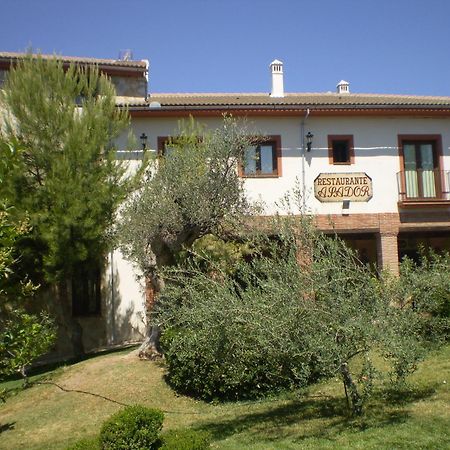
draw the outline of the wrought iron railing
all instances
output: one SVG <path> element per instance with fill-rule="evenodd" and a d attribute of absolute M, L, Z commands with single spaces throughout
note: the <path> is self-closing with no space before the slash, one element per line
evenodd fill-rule
<path fill-rule="evenodd" d="M 419 170 L 406 170 L 397 173 L 397 180 L 399 196 L 399 200 L 403 202 L 414 201 L 423 201 L 450 200 L 450 171 L 436 170 L 427 170 L 421 169 Z"/>

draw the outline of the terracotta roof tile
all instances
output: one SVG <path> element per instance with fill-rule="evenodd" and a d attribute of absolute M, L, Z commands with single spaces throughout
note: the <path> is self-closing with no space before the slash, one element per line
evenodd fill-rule
<path fill-rule="evenodd" d="M 94 64 L 117 67 L 132 68 L 147 69 L 147 61 L 129 61 L 108 59 L 104 59 L 84 57 L 78 57 L 57 55 L 57 54 L 52 55 L 42 54 L 41 57 L 45 59 L 50 59 L 56 57 L 60 59 L 64 62 L 72 62 L 84 64 Z M 27 53 L 9 52 L 0 52 L 0 60 L 7 61 L 12 61 L 21 59 L 25 57 Z"/>
<path fill-rule="evenodd" d="M 295 106 L 304 107 L 314 106 L 361 107 L 367 106 L 376 107 L 398 106 L 405 107 L 429 107 L 433 106 L 442 107 L 450 107 L 450 97 L 419 96 L 407 95 L 360 94 L 314 93 L 288 93 L 283 97 L 273 98 L 269 94 L 261 93 L 250 94 L 246 93 L 231 93 L 193 94 L 189 93 L 181 94 L 164 94 L 155 93 L 150 95 L 148 102 L 159 102 L 162 107 L 181 106 L 203 107 L 224 106 L 248 106 L 269 107 L 277 105 L 291 107 Z"/>

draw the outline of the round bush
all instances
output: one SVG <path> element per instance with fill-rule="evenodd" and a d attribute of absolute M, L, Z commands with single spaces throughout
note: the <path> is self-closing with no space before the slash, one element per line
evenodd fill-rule
<path fill-rule="evenodd" d="M 101 429 L 100 438 L 102 449 L 109 450 L 129 449 L 130 450 L 145 450 L 157 448 L 159 434 L 162 428 L 164 416 L 160 410 L 148 408 L 138 405 L 127 407 L 115 414 L 105 421 Z"/>
<path fill-rule="evenodd" d="M 210 448 L 210 436 L 208 433 L 204 432 L 186 429 L 179 430 L 172 430 L 165 433 L 161 436 L 162 444 L 159 450 L 204 450 Z"/>

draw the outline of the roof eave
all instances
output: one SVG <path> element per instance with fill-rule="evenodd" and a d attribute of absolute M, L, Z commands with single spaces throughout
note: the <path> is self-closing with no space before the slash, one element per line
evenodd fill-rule
<path fill-rule="evenodd" d="M 311 114 L 322 115 L 359 115 L 363 114 L 374 115 L 399 115 L 450 116 L 450 106 L 436 105 L 431 106 L 417 105 L 318 105 L 311 104 L 292 105 L 269 104 L 265 105 L 167 105 L 156 108 L 152 108 L 142 105 L 126 105 L 132 115 L 162 115 L 187 114 L 221 114 L 225 113 L 242 114 L 301 114 L 309 109 Z"/>
<path fill-rule="evenodd" d="M 104 60 L 86 59 L 80 58 L 78 61 L 75 57 L 71 58 L 58 57 L 58 55 L 50 56 L 52 55 L 40 55 L 49 60 L 52 57 L 61 60 L 64 68 L 68 68 L 72 64 L 80 66 L 97 66 L 101 72 L 107 73 L 109 75 L 123 75 L 134 76 L 145 75 L 148 70 L 148 65 L 146 61 L 136 61 L 130 64 L 125 63 L 115 60 L 106 61 Z M 12 66 L 16 65 L 20 61 L 28 56 L 24 54 L 22 55 L 0 55 L 0 69 L 7 70 Z M 37 58 L 39 56 L 32 54 L 33 58 Z"/>

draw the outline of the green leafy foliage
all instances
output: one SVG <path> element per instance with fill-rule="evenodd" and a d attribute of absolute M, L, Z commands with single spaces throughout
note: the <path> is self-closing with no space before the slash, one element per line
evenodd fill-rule
<path fill-rule="evenodd" d="M 283 389 L 301 387 L 323 376 L 341 376 L 355 412 L 360 414 L 365 395 L 370 395 L 373 378 L 377 372 L 372 359 L 374 352 L 382 355 L 392 361 L 392 373 L 399 378 L 414 370 L 420 355 L 420 350 L 414 313 L 394 306 L 392 296 L 382 280 L 376 278 L 339 239 L 322 235 L 307 224 L 293 224 L 279 221 L 276 226 L 276 240 L 260 237 L 250 246 L 261 249 L 250 260 L 242 259 L 232 274 L 217 265 L 213 277 L 194 262 L 185 267 L 166 272 L 167 285 L 161 296 L 157 311 L 157 319 L 164 329 L 163 340 L 168 366 L 168 380 L 177 390 L 207 399 L 239 399 L 258 396 Z"/>
<path fill-rule="evenodd" d="M 1 204 L 0 209 L 0 379 L 17 372 L 26 377 L 26 368 L 39 356 L 47 352 L 55 339 L 55 329 L 53 323 L 46 314 L 34 315 L 26 313 L 23 309 L 24 302 L 32 296 L 36 289 L 27 279 L 23 279 L 17 276 L 15 269 L 20 257 L 17 253 L 17 240 L 30 231 L 27 222 L 15 222 L 11 216 L 12 209 Z"/>
<path fill-rule="evenodd" d="M 27 220 L 18 221 L 11 217 L 11 213 L 15 210 L 13 208 L 7 207 L 5 203 L 0 203 L 0 311 L 4 312 L 7 308 L 12 308 L 19 303 L 25 298 L 33 294 L 36 287 L 26 279 L 18 279 L 15 273 L 16 268 L 19 257 L 17 249 L 18 242 L 21 238 L 29 233 L 29 226 Z"/>
<path fill-rule="evenodd" d="M 123 253 L 138 266 L 146 280 L 147 306 L 147 315 L 149 319 L 152 313 L 154 301 L 163 287 L 164 281 L 160 275 L 160 269 L 175 264 L 179 253 L 199 238 L 208 234 L 222 235 L 234 228 L 236 224 L 242 223 L 243 217 L 253 211 L 244 193 L 243 181 L 238 175 L 238 163 L 242 161 L 246 149 L 254 140 L 254 133 L 248 132 L 243 125 L 230 117 L 224 117 L 220 126 L 209 132 L 193 120 L 182 123 L 176 137 L 170 139 L 165 155 L 159 158 L 146 174 L 147 182 L 127 202 L 121 214 L 122 219 L 118 229 Z M 144 342 L 139 353 L 141 357 L 153 358 L 154 354 L 159 354 L 158 333 L 157 327 L 148 330 L 148 337 Z"/>
<path fill-rule="evenodd" d="M 126 407 L 106 420 L 102 426 L 100 434 L 101 447 L 106 450 L 121 450 L 128 449 L 132 450 L 157 449 L 159 444 L 158 437 L 163 425 L 164 415 L 160 410 L 148 408 L 140 405 L 135 405 Z"/>
<path fill-rule="evenodd" d="M 166 450 L 203 450 L 210 447 L 211 436 L 207 432 L 188 429 L 173 430 L 160 434 L 164 417 L 160 410 L 148 408 L 140 405 L 134 405 L 125 408 L 112 416 L 104 422 L 99 437 L 83 439 L 69 446 L 67 450 L 84 450 L 109 449 L 126 450 L 130 449 L 143 450 L 157 449 Z"/>
<path fill-rule="evenodd" d="M 136 262 L 145 273 L 156 264 L 163 265 L 173 262 L 184 245 L 190 246 L 195 240 L 206 234 L 216 232 L 224 226 L 239 219 L 251 210 L 250 206 L 244 194 L 242 182 L 237 173 L 237 165 L 252 139 L 241 125 L 229 117 L 225 117 L 221 126 L 213 131 L 207 131 L 194 121 L 181 124 L 178 136 L 170 141 L 170 151 L 150 168 L 147 174 L 147 181 L 142 188 L 128 203 L 122 214 L 122 222 L 120 226 L 123 250 L 128 257 Z"/>
<path fill-rule="evenodd" d="M 171 430 L 161 435 L 162 447 L 161 445 L 160 450 L 204 450 L 210 448 L 210 442 L 211 438 L 208 433 L 189 429 L 183 429 L 179 430 Z"/>
<path fill-rule="evenodd" d="M 400 265 L 400 278 L 395 287 L 398 292 L 399 302 L 403 308 L 410 308 L 417 312 L 421 325 L 421 331 L 425 338 L 432 341 L 448 340 L 450 329 L 450 253 L 439 254 L 431 250 L 422 249 L 420 262 L 416 263 L 410 259 L 405 258 Z"/>
<path fill-rule="evenodd" d="M 20 310 L 14 310 L 7 313 L 6 318 L 1 321 L 2 328 L 0 331 L 0 375 L 8 375 L 18 371 L 24 375 L 26 367 L 30 365 L 34 359 L 48 351 L 55 340 L 56 336 L 56 331 L 53 321 L 45 314 L 36 315 L 28 314 Z"/>
<path fill-rule="evenodd" d="M 189 259 L 195 258 L 196 264 L 206 272 L 213 270 L 218 266 L 229 274 L 234 273 L 238 262 L 245 258 L 250 258 L 254 250 L 249 242 L 239 242 L 230 240 L 226 241 L 212 234 L 208 234 L 198 239 L 189 247 L 185 247 L 177 256 L 177 262 L 182 265 L 186 263 Z M 209 265 L 212 260 L 213 266 Z"/>

